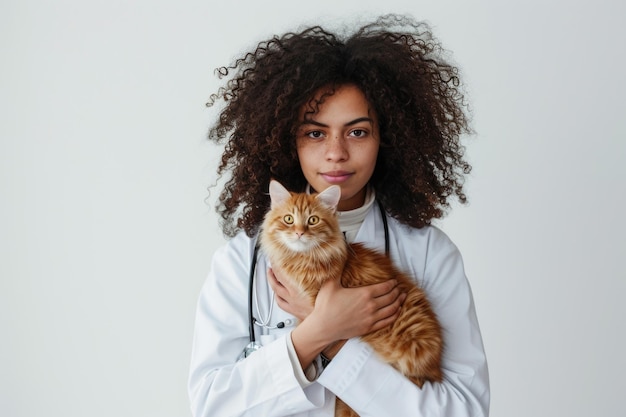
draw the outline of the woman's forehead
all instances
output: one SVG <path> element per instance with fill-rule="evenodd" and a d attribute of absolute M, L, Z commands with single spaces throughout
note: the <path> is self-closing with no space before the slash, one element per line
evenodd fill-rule
<path fill-rule="evenodd" d="M 300 110 L 299 115 L 299 120 L 303 123 L 312 122 L 323 123 L 323 119 L 344 119 L 345 123 L 364 118 L 375 119 L 375 114 L 371 105 L 360 88 L 351 84 L 321 88 L 314 95 Z"/>

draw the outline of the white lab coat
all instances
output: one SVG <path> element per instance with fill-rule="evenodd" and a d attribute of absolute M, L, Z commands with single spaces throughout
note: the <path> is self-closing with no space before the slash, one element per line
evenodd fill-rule
<path fill-rule="evenodd" d="M 443 327 L 445 348 L 443 358 L 444 382 L 435 384 L 427 383 L 420 389 L 389 365 L 381 361 L 367 344 L 356 338 L 349 340 L 315 382 L 303 388 L 298 381 L 289 358 L 286 340 L 293 327 L 271 330 L 269 335 L 262 336 L 259 326 L 255 326 L 257 337 L 265 346 L 238 363 L 237 358 L 249 341 L 248 324 L 248 283 L 254 240 L 240 233 L 215 253 L 210 272 L 199 297 L 195 327 L 189 383 L 189 392 L 193 415 L 197 417 L 248 416 L 334 416 L 335 394 L 363 417 L 410 416 L 486 417 L 489 409 L 489 384 L 486 360 L 470 287 L 466 278 L 461 256 L 457 248 L 441 230 L 431 226 L 420 229 L 410 228 L 389 217 L 390 252 L 395 264 L 414 277 L 426 292 Z M 384 230 L 378 206 L 372 205 L 355 240 L 384 252 Z M 263 256 L 259 256 L 255 281 L 261 315 L 267 315 L 271 295 L 265 276 L 268 264 Z M 292 317 L 275 305 L 271 325 Z"/>

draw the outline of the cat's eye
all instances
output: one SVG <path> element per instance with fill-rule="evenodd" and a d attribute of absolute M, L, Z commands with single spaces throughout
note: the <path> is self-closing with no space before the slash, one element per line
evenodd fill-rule
<path fill-rule="evenodd" d="M 292 215 L 285 215 L 283 219 L 283 220 L 285 223 L 290 225 L 294 223 L 294 219 Z"/>
<path fill-rule="evenodd" d="M 310 218 L 309 216 L 308 223 L 310 225 L 317 225 L 315 224 L 319 223 L 319 217 L 317 216 L 311 216 Z"/>

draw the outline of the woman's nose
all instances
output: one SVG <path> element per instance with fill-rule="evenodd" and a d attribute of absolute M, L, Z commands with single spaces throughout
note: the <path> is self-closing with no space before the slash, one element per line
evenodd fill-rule
<path fill-rule="evenodd" d="M 349 154 L 346 145 L 345 140 L 339 135 L 333 135 L 327 140 L 326 149 L 326 159 L 330 161 L 342 161 L 348 159 Z"/>

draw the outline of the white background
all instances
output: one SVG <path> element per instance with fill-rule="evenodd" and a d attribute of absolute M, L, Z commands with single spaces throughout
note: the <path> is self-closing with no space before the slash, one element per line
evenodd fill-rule
<path fill-rule="evenodd" d="M 268 36 L 315 22 L 334 28 L 339 22 L 386 12 L 407 12 L 430 23 L 463 71 L 473 111 L 474 136 L 467 138 L 468 156 L 475 169 L 467 182 L 471 205 L 455 209 L 441 225 L 462 250 L 474 293 L 490 365 L 492 388 L 492 417 L 624 416 L 624 403 L 626 289 L 624 200 L 626 147 L 624 27 L 625 3 L 618 1 L 362 1 L 232 1 L 228 2 L 156 0 L 2 1 L 0 8 L 0 411 L 1 417 L 189 416 L 186 383 L 196 298 L 215 248 L 223 242 L 213 209 L 215 192 L 209 196 L 218 150 L 204 139 L 213 113 L 203 105 L 219 84 L 212 71 Z"/>

